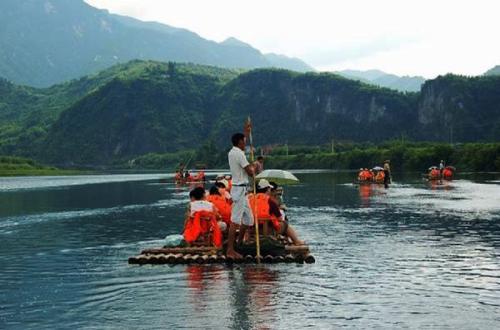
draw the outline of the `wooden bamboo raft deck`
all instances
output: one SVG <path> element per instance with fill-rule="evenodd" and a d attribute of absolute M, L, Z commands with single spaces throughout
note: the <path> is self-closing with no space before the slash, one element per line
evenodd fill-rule
<path fill-rule="evenodd" d="M 141 265 L 148 264 L 218 264 L 247 263 L 257 263 L 257 258 L 250 254 L 244 255 L 243 259 L 237 260 L 231 258 L 227 258 L 224 254 L 222 249 L 218 249 L 213 247 L 174 247 L 168 248 L 147 249 L 142 251 L 140 255 L 128 258 L 128 263 Z M 306 263 L 308 264 L 316 262 L 314 256 L 310 254 L 308 245 L 296 246 L 285 246 L 285 252 L 280 255 L 273 255 L 269 254 L 261 256 L 261 263 Z"/>

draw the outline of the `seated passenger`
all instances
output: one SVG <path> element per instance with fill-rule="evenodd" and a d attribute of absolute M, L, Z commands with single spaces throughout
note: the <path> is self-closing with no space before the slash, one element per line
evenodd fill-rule
<path fill-rule="evenodd" d="M 373 181 L 374 179 L 374 175 L 373 170 L 369 169 L 371 170 L 366 169 L 364 170 L 367 170 L 366 175 L 367 182 L 368 181 Z"/>
<path fill-rule="evenodd" d="M 362 168 L 360 168 L 358 172 L 358 181 L 364 181 L 364 169 Z"/>
<path fill-rule="evenodd" d="M 384 181 L 385 175 L 384 171 L 378 171 L 375 177 L 375 181 L 378 183 L 383 183 Z"/>
<path fill-rule="evenodd" d="M 443 171 L 443 177 L 444 179 L 451 180 L 453 176 L 453 169 L 449 167 L 445 167 Z"/>
<path fill-rule="evenodd" d="M 225 197 L 221 195 L 219 188 L 215 185 L 210 188 L 210 195 L 205 199 L 214 205 L 218 212 L 222 220 L 228 226 L 230 225 L 231 213 L 231 204 Z M 223 231 L 226 229 L 222 229 Z"/>
<path fill-rule="evenodd" d="M 224 177 L 225 179 L 228 183 L 227 189 L 230 193 L 231 192 L 232 186 L 232 177 L 231 175 L 227 175 Z"/>
<path fill-rule="evenodd" d="M 429 178 L 432 179 L 440 179 L 440 170 L 437 168 L 432 168 L 430 172 L 429 173 Z"/>
<path fill-rule="evenodd" d="M 232 203 L 232 199 L 231 194 L 228 192 L 227 187 L 228 189 L 228 184 L 227 180 L 223 179 L 223 180 L 216 182 L 215 185 L 218 188 L 220 195 L 224 197 L 230 203 Z"/>
<path fill-rule="evenodd" d="M 261 179 L 258 184 L 256 195 L 250 194 L 248 196 L 251 209 L 256 211 L 256 215 L 258 219 L 270 219 L 275 230 L 279 233 L 287 236 L 291 238 L 294 245 L 301 245 L 306 244 L 301 239 L 300 241 L 295 231 L 285 220 L 276 200 L 270 197 L 271 195 L 271 190 L 273 186 L 265 179 Z"/>
<path fill-rule="evenodd" d="M 184 238 L 188 244 L 196 241 L 200 235 L 212 232 L 213 235 L 212 242 L 215 246 L 222 247 L 222 236 L 221 227 L 225 227 L 226 223 L 218 223 L 216 218 L 220 217 L 216 208 L 212 203 L 208 202 L 205 198 L 205 190 L 201 187 L 197 187 L 189 193 L 190 201 L 184 226 Z"/>

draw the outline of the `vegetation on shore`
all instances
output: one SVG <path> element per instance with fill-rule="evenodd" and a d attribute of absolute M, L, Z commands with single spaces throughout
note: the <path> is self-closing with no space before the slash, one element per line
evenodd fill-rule
<path fill-rule="evenodd" d="M 426 171 L 429 166 L 438 165 L 441 159 L 449 165 L 453 165 L 460 171 L 500 171 L 500 143 L 472 143 L 451 145 L 446 143 L 424 142 L 391 141 L 382 144 L 358 143 L 345 142 L 333 144 L 314 146 L 293 146 L 279 145 L 265 149 L 265 168 L 294 169 L 333 169 L 344 170 L 381 165 L 384 160 L 390 159 L 393 171 Z M 130 168 L 139 169 L 173 169 L 181 162 L 185 163 L 189 161 L 188 167 L 194 168 L 196 164 L 203 164 L 210 168 L 227 168 L 227 150 L 218 149 L 214 143 L 208 142 L 195 151 L 188 151 L 166 154 L 150 154 L 137 158 L 128 164 Z M 261 154 L 261 150 L 257 149 L 257 154 Z"/>
<path fill-rule="evenodd" d="M 18 157 L 0 156 L 0 177 L 5 176 L 32 176 L 55 175 L 71 175 L 82 174 L 83 172 L 76 170 L 64 170 L 53 167 L 44 166 L 35 162 L 35 161 L 30 159 Z"/>

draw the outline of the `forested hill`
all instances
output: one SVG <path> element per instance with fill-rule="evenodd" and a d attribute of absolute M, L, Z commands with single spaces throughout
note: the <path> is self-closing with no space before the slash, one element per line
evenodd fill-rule
<path fill-rule="evenodd" d="M 276 143 L 303 144 L 322 144 L 332 140 L 367 141 L 378 142 L 402 137 L 418 140 L 465 142 L 470 141 L 500 141 L 500 76 L 471 78 L 449 75 L 425 82 L 421 93 L 403 93 L 362 83 L 331 74 L 308 73 L 304 74 L 278 69 L 260 69 L 245 72 L 198 65 L 134 61 L 113 67 L 98 74 L 45 89 L 37 89 L 17 86 L 7 82 L 0 82 L 0 154 L 29 156 L 53 164 L 84 164 L 97 165 L 123 161 L 151 152 L 171 152 L 187 148 L 194 149 L 211 139 L 220 146 L 228 146 L 231 133 L 241 130 L 244 119 L 250 114 L 254 122 L 255 142 L 259 145 Z"/>
<path fill-rule="evenodd" d="M 16 83 L 39 87 L 45 87 L 100 71 L 113 65 L 135 59 L 186 62 L 212 65 L 231 68 L 241 68 L 278 67 L 301 71 L 308 71 L 313 69 L 301 60 L 273 54 L 263 54 L 258 50 L 249 45 L 232 38 L 220 43 L 204 39 L 190 31 L 154 22 L 145 22 L 128 17 L 115 15 L 93 7 L 81 0 L 0 0 L 0 76 Z"/>

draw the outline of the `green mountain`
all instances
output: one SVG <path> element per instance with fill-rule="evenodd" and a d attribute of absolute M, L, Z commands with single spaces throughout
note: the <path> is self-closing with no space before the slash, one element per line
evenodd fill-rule
<path fill-rule="evenodd" d="M 498 65 L 485 72 L 484 74 L 485 76 L 500 75 L 500 65 Z"/>
<path fill-rule="evenodd" d="M 44 87 L 97 72 L 119 63 L 124 63 L 134 59 L 185 62 L 205 64 L 231 68 L 281 67 L 301 71 L 308 71 L 313 69 L 302 61 L 281 56 L 265 55 L 251 46 L 233 39 L 220 43 L 207 40 L 188 30 L 176 28 L 154 22 L 144 22 L 128 17 L 110 14 L 106 11 L 93 8 L 82 0 L 1 0 L 0 5 L 0 76 L 17 84 Z"/>
<path fill-rule="evenodd" d="M 245 71 L 189 64 L 164 63 L 149 61 L 133 61 L 115 66 L 100 73 L 44 89 L 18 86 L 5 81 L 0 82 L 0 154 L 27 156 L 52 164 L 74 164 L 99 165 L 122 161 L 152 152 L 161 153 L 196 148 L 211 141 L 222 147 L 228 146 L 231 134 L 241 130 L 244 119 L 250 114 L 254 123 L 255 143 L 259 145 L 282 143 L 318 145 L 334 140 L 377 142 L 404 137 L 415 140 L 464 142 L 500 140 L 500 76 L 471 78 L 449 75 L 426 81 L 420 93 L 403 93 L 362 83 L 333 74 L 321 73 L 300 73 L 278 69 L 261 69 Z"/>
<path fill-rule="evenodd" d="M 350 79 L 358 80 L 369 84 L 373 84 L 381 87 L 385 87 L 405 92 L 418 92 L 425 81 L 425 78 L 418 76 L 400 76 L 389 74 L 379 70 L 369 70 L 365 71 L 353 70 L 343 70 L 336 73 Z"/>

